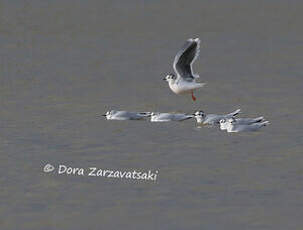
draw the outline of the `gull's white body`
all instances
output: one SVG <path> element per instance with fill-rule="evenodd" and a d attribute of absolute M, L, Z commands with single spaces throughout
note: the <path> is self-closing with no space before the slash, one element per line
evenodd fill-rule
<path fill-rule="evenodd" d="M 238 118 L 224 119 L 220 120 L 220 129 L 223 130 L 227 130 L 227 128 L 231 121 L 234 121 L 235 124 L 240 125 L 248 125 L 264 121 L 264 118 L 262 117 L 259 117 L 255 118 Z"/>
<path fill-rule="evenodd" d="M 252 131 L 256 131 L 260 129 L 260 128 L 269 124 L 269 121 L 263 121 L 265 122 L 260 122 L 247 125 L 243 124 L 233 124 L 229 122 L 228 123 L 227 128 L 227 132 L 241 132 Z"/>
<path fill-rule="evenodd" d="M 188 119 L 193 118 L 193 115 L 183 114 L 163 113 L 152 113 L 151 116 L 151 122 L 161 122 L 178 121 L 183 121 Z"/>
<path fill-rule="evenodd" d="M 140 113 L 134 112 L 120 111 L 110 110 L 112 111 L 108 111 L 105 115 L 102 116 L 105 116 L 107 120 L 141 120 L 145 118 L 145 117 L 149 117 L 151 113 L 147 112 L 138 112 Z"/>
<path fill-rule="evenodd" d="M 170 79 L 172 80 L 168 80 L 168 83 L 171 90 L 176 94 L 188 94 L 192 93 L 193 90 L 203 87 L 206 84 L 204 83 L 198 83 L 194 80 L 190 82 L 182 79 L 176 80 Z"/>

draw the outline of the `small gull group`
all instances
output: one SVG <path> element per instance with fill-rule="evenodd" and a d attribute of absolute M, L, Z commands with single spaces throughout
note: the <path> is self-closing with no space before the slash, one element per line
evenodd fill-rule
<path fill-rule="evenodd" d="M 202 111 L 197 111 L 193 114 L 177 113 L 171 113 L 149 112 L 134 112 L 120 111 L 112 110 L 107 112 L 102 116 L 105 116 L 107 120 L 144 120 L 150 117 L 150 122 L 164 122 L 177 121 L 179 122 L 193 118 L 195 118 L 198 125 L 209 125 L 213 126 L 220 125 L 220 129 L 229 132 L 255 131 L 269 124 L 263 117 L 251 118 L 235 118 L 240 113 L 240 109 L 238 109 L 232 113 L 224 114 L 206 114 Z"/>
<path fill-rule="evenodd" d="M 193 114 L 177 113 L 144 112 L 133 112 L 112 110 L 107 112 L 102 116 L 105 116 L 107 120 L 143 120 L 149 118 L 151 122 L 157 122 L 182 121 L 194 118 L 196 119 L 198 125 L 213 125 L 211 126 L 219 125 L 221 130 L 225 130 L 229 132 L 257 131 L 262 127 L 268 125 L 270 121 L 266 121 L 263 117 L 251 118 L 235 118 L 240 113 L 240 109 L 238 109 L 232 113 L 219 115 L 217 114 L 206 114 L 202 111 L 197 111 Z M 193 73 L 192 65 L 199 55 L 200 49 L 200 41 L 199 37 L 194 39 L 188 39 L 180 51 L 176 54 L 173 65 L 175 74 L 171 73 L 166 76 L 163 80 L 167 81 L 170 89 L 176 94 L 191 94 L 192 100 L 196 102 L 196 98 L 194 95 L 194 90 L 198 89 L 204 86 L 207 83 L 200 83 L 195 80 L 199 78 L 199 75 Z"/>

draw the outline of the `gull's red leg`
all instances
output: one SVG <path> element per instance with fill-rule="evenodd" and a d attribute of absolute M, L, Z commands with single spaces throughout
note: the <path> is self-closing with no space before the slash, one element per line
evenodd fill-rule
<path fill-rule="evenodd" d="M 193 89 L 191 92 L 191 94 L 193 101 L 196 101 L 196 98 L 193 93 Z"/>

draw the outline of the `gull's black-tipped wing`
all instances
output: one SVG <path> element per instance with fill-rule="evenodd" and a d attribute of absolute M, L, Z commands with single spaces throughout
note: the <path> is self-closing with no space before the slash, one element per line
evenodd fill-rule
<path fill-rule="evenodd" d="M 199 55 L 200 47 L 200 41 L 197 37 L 196 39 L 188 39 L 182 48 L 177 54 L 175 58 L 173 66 L 176 73 L 181 77 L 188 80 L 191 80 L 200 76 L 194 75 L 192 69 L 192 64 L 198 56 Z"/>

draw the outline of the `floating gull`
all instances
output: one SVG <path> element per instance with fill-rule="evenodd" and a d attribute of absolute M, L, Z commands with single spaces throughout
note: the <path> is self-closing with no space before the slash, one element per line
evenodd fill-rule
<path fill-rule="evenodd" d="M 231 113 L 223 115 L 211 114 L 206 115 L 203 111 L 198 111 L 194 113 L 194 117 L 196 118 L 197 122 L 197 123 L 210 124 L 210 125 L 219 124 L 220 120 L 222 119 L 226 119 L 231 118 L 239 114 L 240 110 L 241 109 L 237 109 L 237 110 Z"/>
<path fill-rule="evenodd" d="M 227 127 L 231 121 L 234 121 L 236 125 L 237 124 L 244 125 L 248 125 L 264 121 L 264 118 L 262 117 L 259 117 L 255 118 L 237 118 L 221 119 L 220 122 L 220 129 L 222 130 L 226 130 L 227 128 Z"/>
<path fill-rule="evenodd" d="M 233 120 L 232 120 L 228 122 L 227 127 L 227 132 L 235 132 L 252 131 L 256 131 L 262 127 L 267 125 L 270 124 L 269 121 L 264 121 L 251 124 L 238 124 Z"/>
<path fill-rule="evenodd" d="M 112 111 L 107 111 L 106 114 L 105 114 L 101 116 L 105 116 L 107 120 L 141 120 L 145 118 L 146 117 L 148 117 L 152 114 L 149 112 L 134 112 L 120 111 L 110 110 Z"/>
<path fill-rule="evenodd" d="M 196 99 L 193 93 L 194 90 L 202 87 L 206 84 L 204 83 L 197 83 L 195 79 L 200 77 L 193 73 L 192 66 L 193 62 L 195 61 L 199 54 L 200 48 L 200 38 L 194 39 L 188 39 L 182 48 L 177 54 L 174 61 L 173 66 L 174 70 L 177 75 L 172 74 L 168 74 L 163 80 L 167 81 L 171 90 L 177 94 L 182 94 L 191 93 L 192 98 L 195 102 Z"/>
<path fill-rule="evenodd" d="M 162 113 L 156 112 L 158 113 L 151 113 L 151 122 L 161 122 L 178 121 L 183 121 L 194 117 L 193 115 L 183 114 L 179 113 L 181 114 L 166 113 Z"/>

